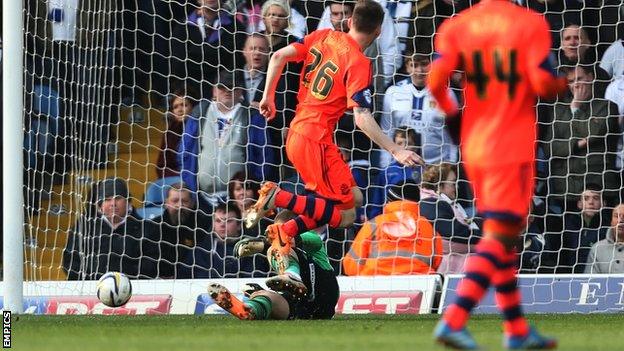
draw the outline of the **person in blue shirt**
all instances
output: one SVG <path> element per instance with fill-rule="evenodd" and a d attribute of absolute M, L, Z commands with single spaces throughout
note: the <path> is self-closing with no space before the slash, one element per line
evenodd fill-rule
<path fill-rule="evenodd" d="M 388 186 L 399 184 L 409 180 L 419 184 L 421 177 L 422 167 L 406 167 L 395 161 L 392 161 L 387 168 L 382 170 L 378 175 L 373 185 L 369 188 L 369 192 L 367 208 L 367 218 L 373 218 L 382 213 L 382 209 L 386 202 Z M 399 127 L 394 134 L 394 142 L 408 149 L 413 150 L 420 155 L 421 145 L 421 136 L 412 129 L 405 127 Z"/>

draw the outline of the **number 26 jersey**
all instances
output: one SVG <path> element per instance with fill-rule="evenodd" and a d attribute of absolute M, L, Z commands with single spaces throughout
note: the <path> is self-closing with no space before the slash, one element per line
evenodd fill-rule
<path fill-rule="evenodd" d="M 363 54 L 355 40 L 345 33 L 328 29 L 313 32 L 305 37 L 302 42 L 290 44 L 298 51 L 296 60 L 304 62 L 300 80 L 300 89 L 298 95 L 298 104 L 295 116 L 290 126 L 292 130 L 318 142 L 327 143 L 333 143 L 333 135 L 337 122 L 344 114 L 346 110 L 356 107 L 372 108 L 372 101 L 370 87 L 372 70 L 370 60 Z"/>

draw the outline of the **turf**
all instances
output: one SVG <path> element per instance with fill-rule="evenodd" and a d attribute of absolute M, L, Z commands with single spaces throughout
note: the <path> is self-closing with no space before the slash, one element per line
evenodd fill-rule
<path fill-rule="evenodd" d="M 20 316 L 12 322 L 13 350 L 124 350 L 185 350 L 219 350 L 297 351 L 352 350 L 362 351 L 443 350 L 432 342 L 431 333 L 437 321 L 437 316 L 351 316 L 338 317 L 329 321 L 264 321 L 242 322 L 228 316 Z M 599 314 L 585 315 L 576 314 L 572 315 L 533 315 L 528 318 L 544 332 L 559 338 L 561 350 L 624 350 L 622 327 L 624 323 L 624 315 L 614 314 Z M 500 319 L 495 316 L 477 316 L 470 322 L 470 328 L 478 342 L 487 350 L 501 350 Z"/>

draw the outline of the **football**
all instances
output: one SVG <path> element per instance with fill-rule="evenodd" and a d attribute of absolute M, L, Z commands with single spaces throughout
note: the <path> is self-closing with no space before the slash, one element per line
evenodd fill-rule
<path fill-rule="evenodd" d="M 97 297 L 102 303 L 110 307 L 118 307 L 122 306 L 128 302 L 132 295 L 132 286 L 129 278 L 125 274 L 118 272 L 106 272 L 99 280 L 97 284 Z"/>

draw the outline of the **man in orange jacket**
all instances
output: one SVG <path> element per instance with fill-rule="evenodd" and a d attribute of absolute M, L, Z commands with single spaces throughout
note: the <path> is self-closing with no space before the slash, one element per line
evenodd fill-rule
<path fill-rule="evenodd" d="M 420 216 L 418 201 L 418 187 L 414 184 L 409 183 L 392 188 L 388 194 L 395 199 L 384 207 L 384 213 L 366 222 L 357 235 L 349 251 L 342 260 L 345 275 L 390 275 L 423 274 L 435 273 L 442 259 L 442 245 L 440 236 L 434 230 L 427 218 Z M 405 192 L 405 196 L 399 196 L 401 190 Z"/>

